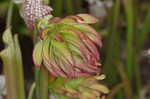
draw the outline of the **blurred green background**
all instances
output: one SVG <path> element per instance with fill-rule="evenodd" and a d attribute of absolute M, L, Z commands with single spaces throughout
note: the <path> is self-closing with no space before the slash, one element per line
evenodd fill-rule
<path fill-rule="evenodd" d="M 150 0 L 48 0 L 44 0 L 44 2 L 49 4 L 54 10 L 52 13 L 53 15 L 58 17 L 62 17 L 73 14 L 82 13 L 87 13 L 91 14 L 99 19 L 99 23 L 95 24 L 94 26 L 100 33 L 102 37 L 103 43 L 103 48 L 99 49 L 101 55 L 101 59 L 103 71 L 107 77 L 104 82 L 111 90 L 109 96 L 108 94 L 108 99 L 150 99 L 150 56 L 146 55 L 145 51 L 150 48 Z M 32 58 L 33 43 L 31 37 L 32 33 L 28 31 L 23 20 L 20 16 L 20 4 L 15 4 L 13 9 L 12 22 L 12 29 L 13 33 L 19 33 L 19 39 L 23 58 L 24 70 L 26 83 L 27 87 L 32 81 L 34 74 L 34 69 L 33 65 Z M 2 42 L 2 34 L 6 28 L 6 22 L 8 10 L 10 2 L 9 0 L 1 0 L 0 3 L 0 52 L 4 48 L 4 44 Z M 0 73 L 3 74 L 3 66 L 1 61 L 0 64 Z"/>

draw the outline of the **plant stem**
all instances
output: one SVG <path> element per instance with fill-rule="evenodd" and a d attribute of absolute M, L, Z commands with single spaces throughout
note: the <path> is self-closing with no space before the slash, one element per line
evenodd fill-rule
<path fill-rule="evenodd" d="M 114 88 L 111 89 L 111 94 L 110 92 L 107 98 L 110 99 L 116 99 L 114 98 L 116 94 L 120 89 L 124 87 L 124 83 L 119 83 L 121 84 L 117 84 Z"/>
<path fill-rule="evenodd" d="M 76 4 L 75 8 L 75 12 L 78 13 L 80 13 L 82 8 L 82 0 L 75 0 L 72 2 Z"/>
<path fill-rule="evenodd" d="M 36 89 L 36 99 L 48 99 L 48 72 L 46 68 L 45 69 L 44 65 L 42 65 L 41 68 L 36 68 L 35 66 L 35 75 Z"/>
<path fill-rule="evenodd" d="M 53 5 L 53 9 L 56 9 L 52 12 L 54 16 L 61 16 L 62 15 L 63 7 L 62 6 L 63 0 L 53 0 L 54 4 Z"/>
<path fill-rule="evenodd" d="M 39 81 L 40 83 L 39 78 L 40 69 L 35 67 L 35 80 L 36 86 L 35 91 L 36 99 L 41 99 L 38 97 L 40 94 L 40 87 L 39 89 L 40 86 Z"/>
<path fill-rule="evenodd" d="M 133 63 L 135 62 L 134 57 L 134 46 L 133 42 L 134 38 L 135 26 L 134 22 L 135 22 L 134 12 L 133 10 L 133 6 L 132 2 L 134 1 L 131 0 L 124 0 L 124 5 L 126 14 L 127 26 L 127 69 L 128 75 L 130 80 L 132 80 L 134 69 L 135 65 L 134 67 L 135 64 Z"/>
<path fill-rule="evenodd" d="M 73 1 L 71 0 L 65 0 L 66 2 L 66 8 L 65 6 L 67 14 L 73 14 Z"/>
<path fill-rule="evenodd" d="M 133 99 L 132 90 L 131 84 L 129 79 L 128 78 L 128 77 L 125 71 L 124 72 L 123 64 L 122 64 L 118 62 L 117 65 L 118 63 L 117 68 L 119 73 L 121 77 L 122 81 L 124 84 L 124 88 L 126 96 L 126 99 Z"/>
<path fill-rule="evenodd" d="M 126 44 L 127 48 L 127 68 L 128 76 L 130 80 L 130 81 L 135 82 L 135 89 L 134 91 L 135 95 L 139 96 L 140 92 L 141 84 L 140 71 L 138 61 L 139 53 L 140 53 L 139 49 L 141 45 L 141 43 L 137 41 L 137 43 L 136 41 L 137 45 L 136 47 L 134 43 L 135 35 L 134 37 L 136 30 L 136 18 L 134 6 L 133 4 L 134 0 L 126 0 L 126 1 L 124 0 L 124 5 L 126 14 L 127 24 L 127 46 Z M 142 34 L 140 37 L 141 39 Z M 132 80 L 135 79 L 135 81 Z M 140 32 L 139 34 L 141 34 Z M 143 37 L 142 38 L 143 40 Z"/>
<path fill-rule="evenodd" d="M 146 17 L 145 18 L 145 19 L 140 32 L 139 33 L 139 37 L 137 43 L 137 54 L 136 55 L 137 59 L 136 62 L 137 60 L 136 65 L 136 71 L 135 69 L 136 73 L 135 71 L 136 75 L 136 80 L 137 90 L 139 90 L 138 92 L 140 95 L 140 91 L 139 93 L 141 87 L 141 79 L 140 75 L 141 77 L 140 70 L 140 63 L 139 65 L 141 51 L 143 47 L 144 43 L 144 40 L 149 36 L 147 36 L 149 32 L 150 20 L 150 9 L 149 9 Z"/>
<path fill-rule="evenodd" d="M 106 53 L 107 53 L 107 56 L 104 64 L 104 68 L 106 71 L 105 70 L 106 74 L 106 75 L 110 75 L 112 76 L 108 76 L 107 80 L 109 80 L 106 82 L 110 82 L 111 80 L 111 83 L 107 83 L 112 87 L 115 83 L 116 84 L 118 77 L 118 75 L 116 71 L 116 67 L 115 65 L 117 64 L 114 64 L 114 61 L 118 61 L 116 60 L 120 61 L 119 58 L 119 33 L 117 28 L 119 16 L 120 10 L 120 0 L 117 0 L 113 6 L 112 9 L 111 13 L 112 12 L 109 18 L 109 23 L 110 21 L 108 30 L 109 34 L 107 45 L 108 44 L 107 50 L 108 49 Z M 111 63 L 111 67 L 110 65 Z"/>
<path fill-rule="evenodd" d="M 144 21 L 141 32 L 140 34 L 141 34 L 138 41 L 139 41 L 140 45 L 139 43 L 141 49 L 143 46 L 144 41 L 146 38 L 149 31 L 150 21 L 150 9 L 149 7 L 148 13 Z"/>
<path fill-rule="evenodd" d="M 121 0 L 116 0 L 113 6 L 112 7 L 111 15 L 108 16 L 110 16 L 109 19 L 109 23 L 110 21 L 108 31 L 109 35 L 107 44 L 108 44 L 107 50 L 108 49 L 106 53 L 107 53 L 106 62 L 105 60 L 104 66 L 106 74 L 107 75 L 112 75 L 107 77 L 109 78 L 106 79 L 107 82 L 111 82 L 112 83 L 107 83 L 112 87 L 117 84 L 119 75 L 117 71 L 115 70 L 117 70 L 115 61 L 120 61 L 120 56 L 119 58 L 120 52 L 120 35 L 118 27 L 118 23 L 120 18 L 119 19 L 120 13 L 120 8 Z M 116 96 L 117 94 L 116 99 L 119 99 L 123 97 L 123 93 L 121 88 L 120 91 L 119 90 L 116 94 Z M 111 67 L 110 65 L 111 63 Z"/>
<path fill-rule="evenodd" d="M 24 86 L 25 88 L 24 84 L 24 80 L 23 67 L 22 58 L 20 46 L 19 47 L 18 35 L 15 35 L 14 38 L 14 45 L 15 43 L 14 48 L 16 52 L 15 59 L 15 64 L 13 65 L 16 65 L 16 80 L 17 82 L 16 83 L 17 87 L 18 99 L 25 99 L 25 90 Z"/>
<path fill-rule="evenodd" d="M 14 5 L 11 1 L 8 9 L 7 18 L 6 25 L 6 29 L 7 28 L 11 26 L 12 17 L 13 7 Z"/>
<path fill-rule="evenodd" d="M 30 89 L 28 99 L 32 99 L 35 87 L 37 86 L 35 85 L 37 84 L 33 83 Z"/>
<path fill-rule="evenodd" d="M 36 99 L 48 99 L 48 72 L 44 66 L 41 66 L 40 71 L 37 67 L 35 72 L 36 74 Z"/>
<path fill-rule="evenodd" d="M 43 64 L 40 68 L 35 68 L 35 75 L 36 89 L 36 99 L 48 99 L 48 72 L 46 68 L 45 68 Z M 33 37 L 34 44 L 36 44 L 37 40 L 38 32 L 35 30 Z M 44 0 L 47 1 L 47 5 L 49 2 L 49 0 Z"/>

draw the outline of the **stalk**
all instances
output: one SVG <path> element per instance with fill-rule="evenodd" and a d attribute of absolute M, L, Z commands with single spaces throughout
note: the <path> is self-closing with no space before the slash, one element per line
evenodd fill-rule
<path fill-rule="evenodd" d="M 73 0 L 65 0 L 66 4 L 66 8 L 65 6 L 67 14 L 73 14 L 74 10 L 73 12 Z"/>
<path fill-rule="evenodd" d="M 119 46 L 120 42 L 119 44 L 120 40 L 120 37 L 118 29 L 119 16 L 120 12 L 120 6 L 121 2 L 120 4 L 121 1 L 120 0 L 116 0 L 114 5 L 113 5 L 112 9 L 111 13 L 112 12 L 109 18 L 110 18 L 109 21 L 110 23 L 109 24 L 108 33 L 110 33 L 108 39 L 108 43 L 107 41 L 108 46 L 107 49 L 108 49 L 106 53 L 107 53 L 106 62 L 105 60 L 104 66 L 106 74 L 107 75 L 111 75 L 106 78 L 107 82 L 111 82 L 111 84 L 109 83 L 107 84 L 111 86 L 111 87 L 115 85 L 116 85 L 116 84 L 118 81 L 119 74 L 118 74 L 115 61 L 120 61 L 120 56 L 119 58 L 120 52 L 120 44 Z M 117 95 L 116 99 L 122 99 L 123 97 L 123 93 L 121 89 L 120 91 L 115 94 Z M 110 65 L 111 63 L 111 67 Z"/>
<path fill-rule="evenodd" d="M 33 83 L 30 89 L 28 99 L 33 99 L 33 95 L 35 87 L 36 86 L 35 83 Z"/>
<path fill-rule="evenodd" d="M 134 35 L 136 31 L 135 32 L 136 28 L 135 25 L 136 20 L 135 20 L 136 18 L 134 14 L 134 11 L 133 0 L 126 0 L 126 1 L 124 0 L 124 5 L 126 14 L 127 26 L 127 46 L 126 44 L 127 50 L 126 48 L 127 54 L 127 60 L 126 62 L 127 66 L 127 70 L 128 76 L 130 81 L 134 81 L 132 80 L 135 79 L 135 94 L 139 96 L 140 86 L 140 81 L 141 83 L 140 78 L 141 80 L 140 76 L 139 72 L 140 73 L 139 69 L 138 60 L 139 50 L 138 52 L 139 48 L 139 44 L 142 45 L 139 43 L 138 45 L 138 42 L 137 41 L 138 46 L 135 46 L 134 41 L 135 38 Z M 135 54 L 136 53 L 138 54 Z"/>
<path fill-rule="evenodd" d="M 47 70 L 44 66 L 43 64 L 40 68 L 36 68 L 35 66 L 35 75 L 36 89 L 36 99 L 48 99 L 48 80 L 49 82 L 48 78 L 49 74 L 48 76 L 48 71 Z M 38 32 L 35 30 L 33 38 L 34 44 L 36 44 L 37 40 L 38 36 L 37 38 L 38 34 L 37 36 Z M 47 4 L 50 3 L 49 0 L 45 0 Z"/>
<path fill-rule="evenodd" d="M 36 89 L 36 99 L 48 99 L 48 72 L 46 68 L 45 69 L 44 65 L 40 65 L 42 66 L 39 68 L 35 67 L 35 75 Z M 33 44 L 36 44 L 37 40 L 36 41 L 37 36 L 36 35 L 32 38 L 35 38 L 32 40 L 36 42 Z M 36 34 L 37 34 L 37 32 L 33 33 Z"/>
<path fill-rule="evenodd" d="M 36 91 L 36 99 L 48 99 L 48 80 L 49 82 L 48 77 L 48 72 L 46 68 L 45 69 L 44 65 L 42 65 L 41 68 L 39 68 L 35 67 L 35 75 L 36 89 L 35 87 Z"/>
<path fill-rule="evenodd" d="M 79 13 L 81 12 L 82 6 L 82 0 L 74 0 L 73 2 L 77 3 L 76 4 L 75 8 L 76 6 L 76 12 Z"/>
<path fill-rule="evenodd" d="M 17 35 L 16 34 L 13 38 L 10 27 L 11 26 L 12 16 L 13 8 L 13 4 L 14 3 L 10 2 L 10 7 L 9 5 L 8 11 L 6 23 L 6 26 L 7 28 L 3 35 L 3 40 L 5 44 L 5 49 L 0 52 L 0 55 L 2 59 L 4 68 L 4 72 L 6 77 L 6 81 L 7 95 L 7 99 L 25 99 L 25 95 L 24 80 L 23 72 L 22 59 L 21 53 L 20 49 Z"/>
<path fill-rule="evenodd" d="M 132 90 L 131 84 L 125 71 L 124 72 L 123 64 L 122 64 L 118 62 L 117 65 L 118 63 L 117 68 L 119 73 L 121 77 L 122 81 L 124 84 L 124 86 L 123 87 L 126 95 L 126 99 L 133 99 Z"/>
<path fill-rule="evenodd" d="M 51 1 L 54 2 L 53 7 L 53 9 L 56 9 L 52 12 L 54 16 L 61 16 L 62 14 L 63 9 L 62 11 L 63 7 L 62 6 L 63 0 L 55 0 Z"/>
<path fill-rule="evenodd" d="M 15 62 L 16 62 L 14 65 L 16 64 L 16 76 L 15 76 L 17 81 L 16 86 L 17 84 L 17 94 L 18 92 L 17 96 L 18 94 L 18 99 L 25 99 L 25 93 L 24 82 L 23 67 L 22 59 L 21 55 L 21 51 L 19 45 L 18 37 L 16 34 L 14 37 L 15 48 L 16 54 Z"/>
<path fill-rule="evenodd" d="M 138 41 L 139 41 L 139 45 L 141 49 L 143 46 L 144 41 L 146 38 L 149 31 L 150 21 L 150 9 L 149 7 L 148 13 L 145 19 L 140 33 L 138 34 L 141 34 Z"/>
<path fill-rule="evenodd" d="M 8 10 L 7 17 L 6 26 L 7 28 L 11 26 L 12 15 L 13 9 L 14 4 L 11 2 L 10 2 Z"/>
<path fill-rule="evenodd" d="M 116 99 L 113 97 L 115 97 L 117 92 L 122 88 L 124 87 L 124 83 L 120 83 L 118 84 L 113 88 L 112 88 L 110 93 L 109 94 L 107 98 L 110 99 Z"/>
<path fill-rule="evenodd" d="M 145 18 L 145 19 L 140 32 L 138 33 L 139 35 L 137 43 L 137 53 L 136 58 L 137 56 L 136 65 L 136 71 L 135 69 L 136 73 L 135 71 L 136 75 L 136 81 L 137 85 L 136 83 L 138 91 L 138 95 L 141 93 L 139 92 L 141 88 L 141 79 L 140 75 L 141 77 L 140 71 L 140 67 L 139 62 L 140 58 L 141 54 L 140 56 L 144 43 L 144 40 L 149 36 L 147 36 L 149 32 L 150 20 L 150 9 L 149 9 L 146 17 Z"/>
<path fill-rule="evenodd" d="M 105 70 L 106 74 L 106 75 L 110 75 L 112 76 L 108 76 L 107 79 L 108 81 L 106 82 L 110 82 L 111 80 L 111 83 L 107 83 L 111 86 L 113 86 L 118 80 L 118 75 L 116 70 L 117 70 L 115 65 L 114 62 L 114 61 L 118 60 L 116 61 L 119 61 L 119 38 L 120 40 L 119 35 L 117 28 L 118 21 L 119 17 L 120 7 L 120 0 L 117 0 L 113 6 L 112 11 L 110 12 L 112 12 L 109 18 L 109 22 L 110 22 L 109 24 L 108 33 L 110 33 L 108 39 L 108 43 L 107 41 L 108 46 L 107 49 L 108 49 L 106 53 L 107 53 L 107 55 L 106 59 L 104 63 L 104 68 L 106 71 Z M 111 63 L 111 67 L 110 65 Z"/>
<path fill-rule="evenodd" d="M 42 65 L 41 70 L 39 76 L 39 93 L 38 97 L 40 97 L 37 99 L 48 99 L 48 75 L 49 77 L 47 69 L 43 66 Z"/>
<path fill-rule="evenodd" d="M 133 62 L 135 62 L 134 58 L 135 60 L 134 55 L 134 40 L 133 42 L 134 38 L 135 26 L 135 20 L 133 8 L 133 4 L 132 2 L 134 1 L 130 0 L 124 0 L 124 5 L 126 14 L 127 26 L 127 36 L 126 34 L 127 38 L 126 36 L 127 40 L 127 46 L 126 44 L 127 50 L 126 48 L 127 52 L 127 69 L 128 75 L 130 80 L 132 80 L 133 76 L 133 73 L 135 69 L 135 63 Z"/>

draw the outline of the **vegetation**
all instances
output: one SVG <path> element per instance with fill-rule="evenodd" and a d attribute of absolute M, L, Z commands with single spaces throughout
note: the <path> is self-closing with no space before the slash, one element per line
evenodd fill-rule
<path fill-rule="evenodd" d="M 30 19 L 27 14 L 29 10 L 25 12 L 22 6 L 26 7 L 19 2 L 23 1 L 13 0 L 20 4 L 16 4 L 9 0 L 0 0 L 0 28 L 1 36 L 0 47 L 1 49 L 0 56 L 2 60 L 3 72 L 6 77 L 6 88 L 8 88 L 7 95 L 7 99 L 48 99 L 48 97 L 60 99 L 105 99 L 107 94 L 107 99 L 143 99 L 141 98 L 149 99 L 150 86 L 148 77 L 143 76 L 143 68 L 149 69 L 148 64 L 149 57 L 144 53 L 150 46 L 146 43 L 149 42 L 150 10 L 149 6 L 150 2 L 147 0 L 107 0 L 105 1 L 99 0 L 103 6 L 107 14 L 103 17 L 99 17 L 98 23 L 95 18 L 87 14 L 79 14 L 82 13 L 93 13 L 92 12 L 101 13 L 95 8 L 101 8 L 95 4 L 89 4 L 84 0 L 43 0 L 45 4 L 52 7 L 53 11 L 49 8 L 45 11 L 42 18 L 34 19 Z M 71 71 L 75 70 L 74 68 L 70 68 L 70 64 L 74 66 L 71 55 L 74 55 L 74 60 L 78 65 L 84 61 L 87 62 L 76 71 L 78 75 L 70 74 Z M 95 28 L 101 34 L 94 33 L 91 27 L 88 27 L 89 24 Z M 99 68 L 93 68 L 89 65 L 100 65 L 100 63 L 103 65 Z M 54 65 L 55 69 L 51 70 L 49 63 Z M 87 53 L 83 53 L 86 51 L 83 47 L 89 47 Z M 94 61 L 88 58 L 89 53 Z M 83 75 L 78 73 L 83 73 L 82 70 L 87 72 Z M 106 3 L 112 3 L 108 8 Z M 87 74 L 90 74 L 90 78 L 86 78 Z M 80 33 L 83 33 L 83 38 L 78 38 L 81 37 Z M 100 60 L 97 58 L 100 52 Z M 78 44 L 82 45 L 82 49 L 78 49 L 81 47 Z M 143 60 L 148 62 L 143 64 Z M 93 50 L 92 54 L 88 52 Z M 26 37 L 28 40 L 23 41 Z M 93 75 L 94 71 L 97 75 Z M 32 54 L 33 52 L 33 62 L 32 59 Z M 85 56 L 84 59 L 80 57 Z M 49 44 L 53 45 L 52 48 Z M 59 33 L 63 33 L 60 36 Z M 85 38 L 87 40 L 83 42 Z M 101 47 L 97 47 L 98 44 Z M 97 61 L 97 64 L 93 63 Z M 100 71 L 100 74 L 96 73 Z M 28 84 L 30 88 L 27 87 Z"/>

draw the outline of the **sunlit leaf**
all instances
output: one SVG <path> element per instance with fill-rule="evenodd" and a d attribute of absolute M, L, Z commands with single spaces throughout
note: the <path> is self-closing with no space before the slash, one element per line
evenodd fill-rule
<path fill-rule="evenodd" d="M 109 93 L 109 89 L 103 85 L 97 84 L 95 85 L 91 85 L 90 88 L 97 90 L 106 94 Z"/>
<path fill-rule="evenodd" d="M 39 67 L 41 65 L 42 61 L 42 56 L 43 46 L 43 42 L 41 41 L 42 42 L 38 42 L 35 46 L 33 53 L 33 60 L 35 65 Z"/>
<path fill-rule="evenodd" d="M 53 95 L 57 97 L 61 96 L 65 96 L 66 98 L 67 99 L 101 99 L 101 95 L 104 94 L 108 94 L 109 91 L 107 87 L 106 87 L 102 84 L 98 82 L 99 81 L 95 79 L 95 76 L 92 77 L 82 78 L 68 79 L 58 78 L 51 83 L 50 82 L 50 86 L 51 86 L 49 90 L 51 93 L 51 95 Z"/>

